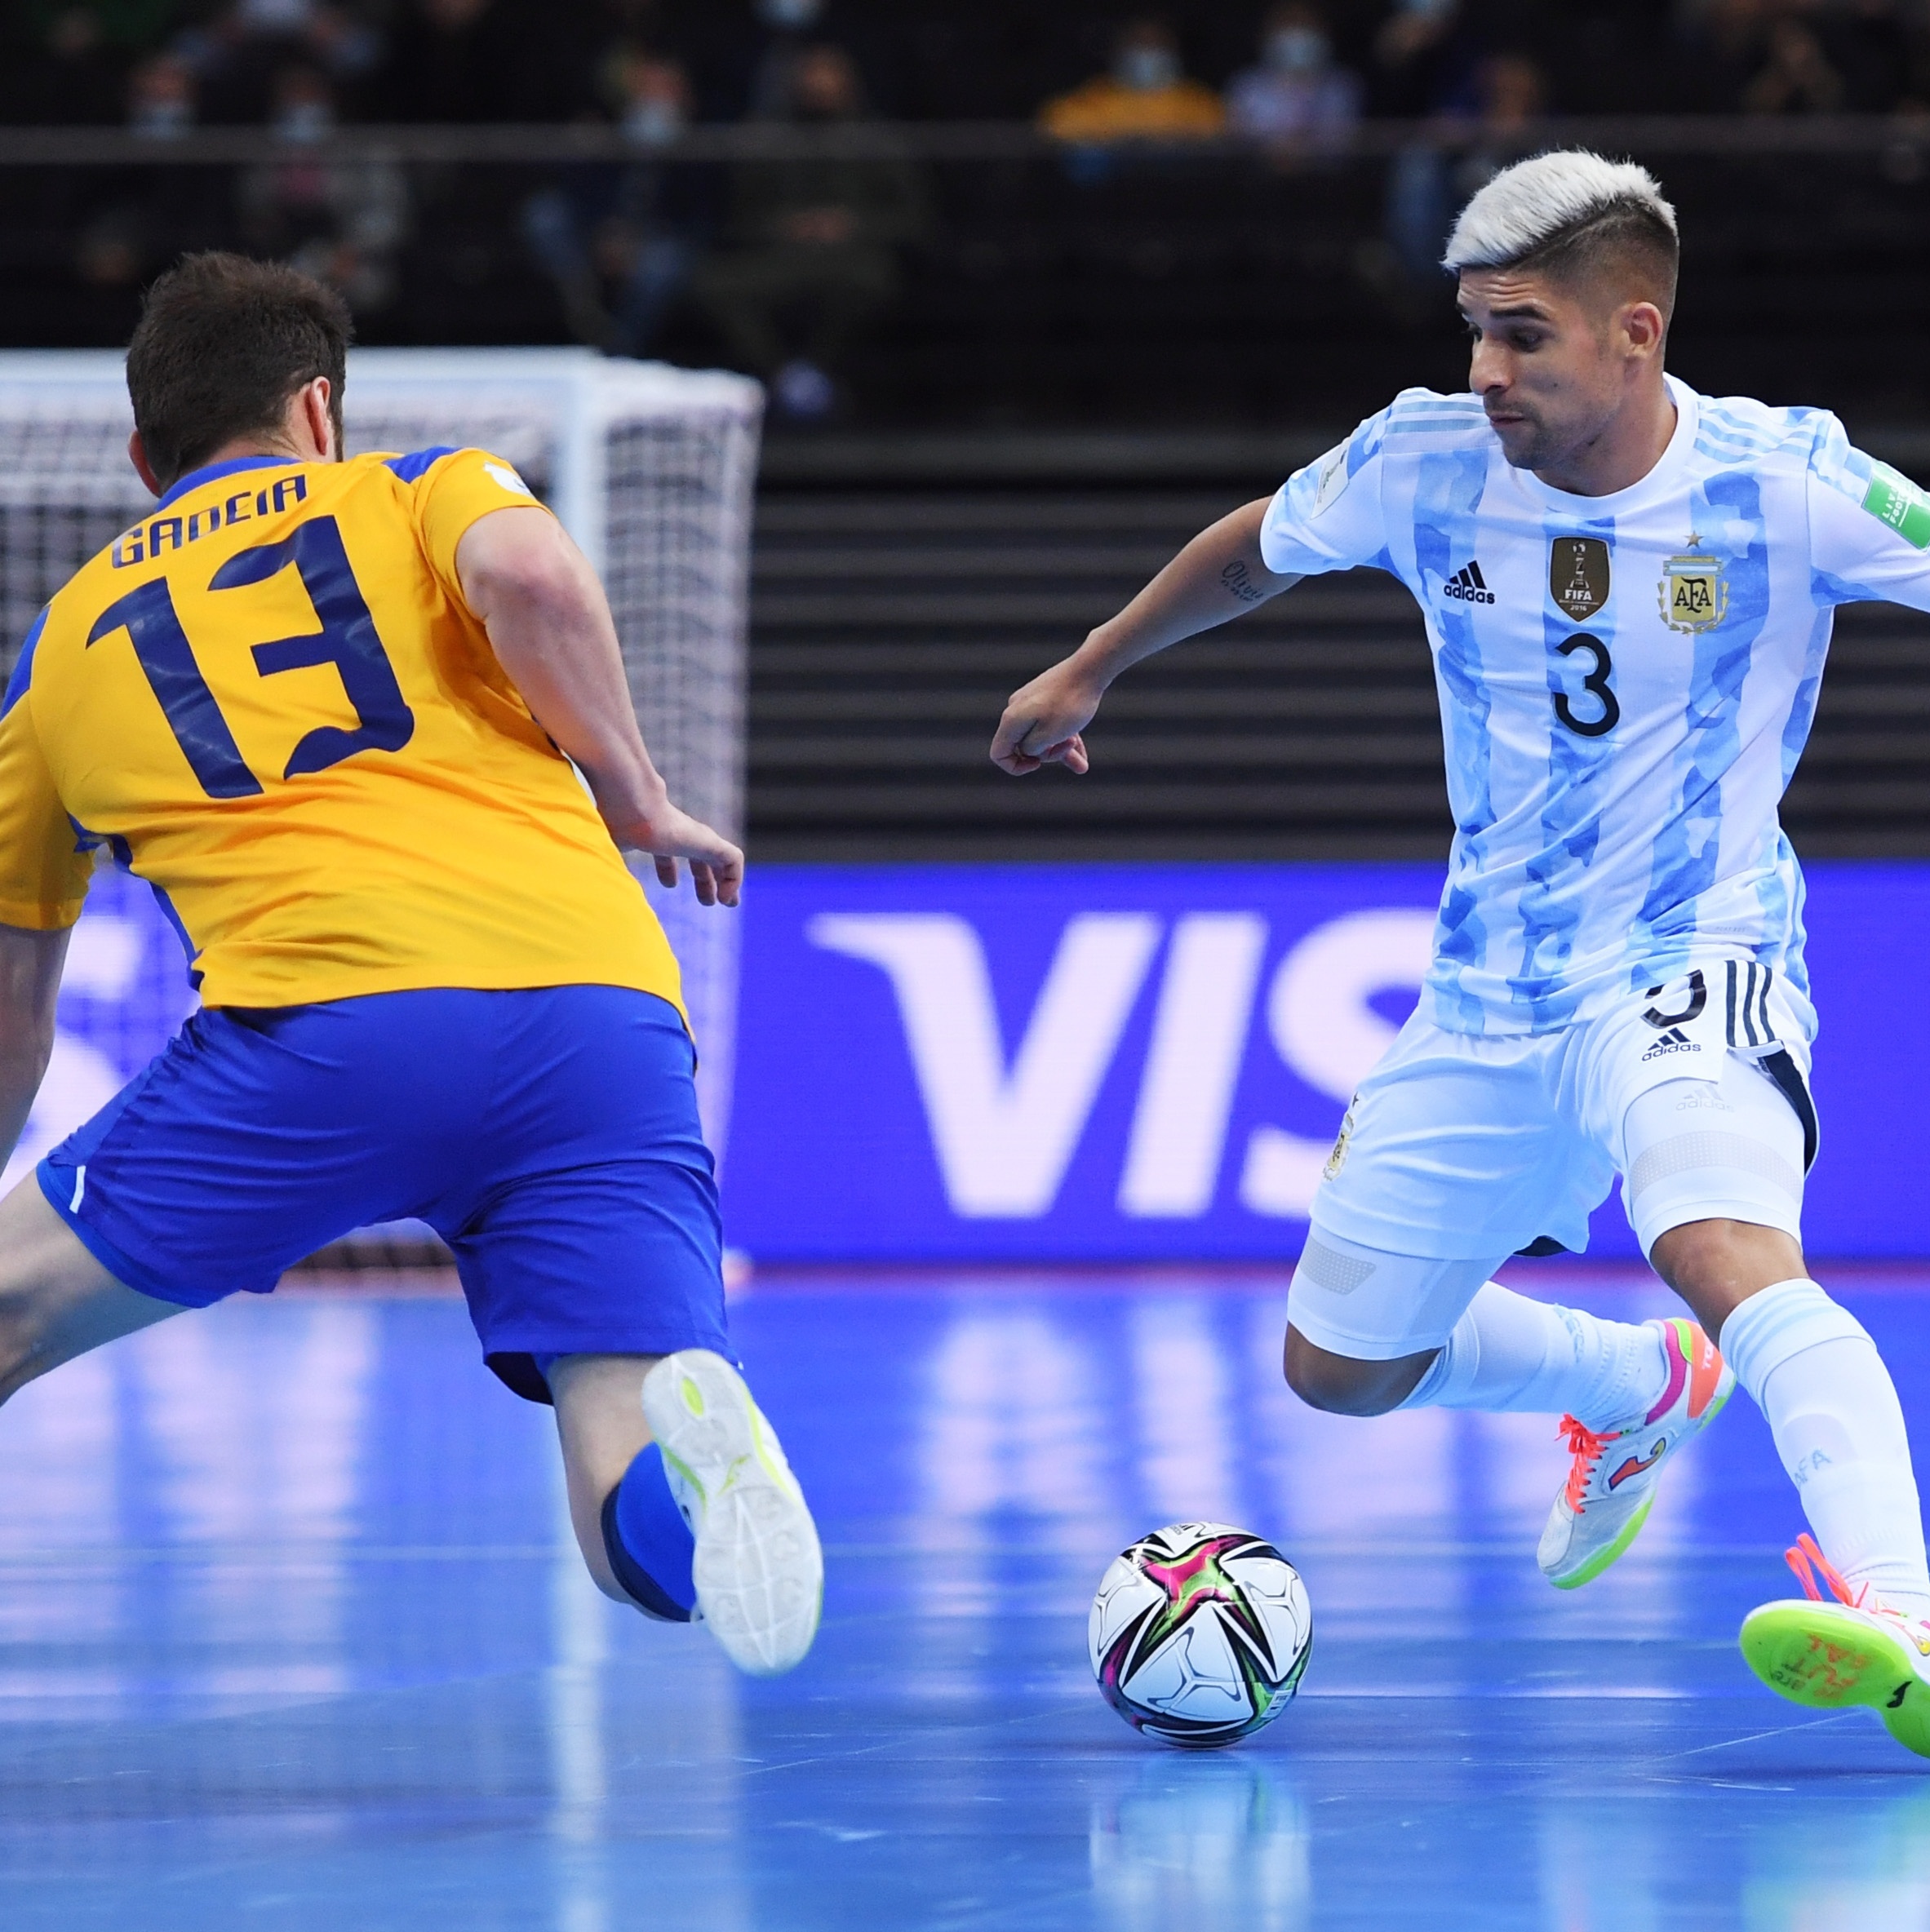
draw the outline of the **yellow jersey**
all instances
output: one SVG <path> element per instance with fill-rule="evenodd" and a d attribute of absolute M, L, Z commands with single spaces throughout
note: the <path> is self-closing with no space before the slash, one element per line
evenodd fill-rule
<path fill-rule="evenodd" d="M 441 450 L 323 464 L 252 455 L 195 470 L 60 590 L 26 639 L 0 711 L 0 923 L 57 929 L 78 918 L 97 851 L 149 881 L 182 934 L 206 1004 L 273 1008 L 429 986 L 500 989 L 599 982 L 649 991 L 681 1006 L 678 969 L 661 928 L 574 768 L 530 715 L 462 596 L 453 561 L 459 538 L 483 515 L 535 501 L 512 466 L 479 450 Z"/>

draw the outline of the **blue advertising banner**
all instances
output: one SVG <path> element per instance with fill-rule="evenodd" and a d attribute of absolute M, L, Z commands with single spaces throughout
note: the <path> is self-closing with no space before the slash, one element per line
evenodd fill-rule
<path fill-rule="evenodd" d="M 1440 873 L 1426 865 L 1085 866 L 756 868 L 746 899 L 734 1104 L 723 1178 L 728 1239 L 756 1261 L 1281 1261 L 1298 1252 L 1307 1208 L 1350 1093 L 1411 1009 L 1426 961 Z M 1810 968 L 1822 1023 L 1814 1081 L 1823 1137 L 1805 1208 L 1808 1247 L 1819 1256 L 1930 1257 L 1930 1005 L 1907 992 L 1930 946 L 1930 865 L 1820 863 L 1808 869 Z M 5 1178 L 8 1185 L 146 1063 L 192 1008 L 180 941 L 143 883 L 104 872 L 70 946 L 52 1064 Z M 1594 1217 L 1591 1254 L 1632 1257 L 1634 1240 L 1613 1197 Z"/>
<path fill-rule="evenodd" d="M 1425 865 L 1090 866 L 756 867 L 747 894 L 732 1131 L 723 1173 L 727 1237 L 756 1261 L 1277 1261 L 1298 1252 L 1309 1204 L 1349 1096 L 1414 1006 L 1443 875 Z M 1930 1009 L 1897 993 L 1930 942 L 1930 865 L 1825 863 L 1809 869 L 1809 962 L 1822 1025 L 1814 1083 L 1823 1129 L 1805 1215 L 1810 1249 L 1828 1256 L 1930 1256 Z M 1613 1197 L 1594 1216 L 1590 1253 L 1618 1258 L 1639 1252 Z"/>
<path fill-rule="evenodd" d="M 144 881 L 103 867 L 91 884 L 86 911 L 70 939 L 57 1010 L 54 1052 L 24 1132 L 0 1180 L 7 1188 L 29 1171 L 42 1154 L 99 1109 L 165 1044 L 193 1006 L 182 942 Z"/>

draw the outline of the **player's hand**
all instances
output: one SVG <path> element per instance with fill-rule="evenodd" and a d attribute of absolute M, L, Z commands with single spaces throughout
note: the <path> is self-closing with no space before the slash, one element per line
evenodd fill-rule
<path fill-rule="evenodd" d="M 694 890 L 702 905 L 738 906 L 744 867 L 743 851 L 712 828 L 667 803 L 632 840 L 636 848 L 652 856 L 659 884 L 674 889 L 679 883 L 679 860 L 688 862 Z"/>
<path fill-rule="evenodd" d="M 1011 696 L 999 724 L 989 753 L 993 762 L 1009 774 L 1023 775 L 1056 762 L 1083 776 L 1090 764 L 1080 733 L 1096 713 L 1103 691 L 1069 659 L 1051 667 Z"/>

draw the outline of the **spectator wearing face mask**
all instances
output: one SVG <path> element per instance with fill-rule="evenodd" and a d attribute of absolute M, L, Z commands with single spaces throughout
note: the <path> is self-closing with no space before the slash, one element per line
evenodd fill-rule
<path fill-rule="evenodd" d="M 346 96 L 359 99 L 359 91 L 371 82 L 381 57 L 381 40 L 366 22 L 325 0 L 235 0 L 205 26 L 192 27 L 177 37 L 172 47 L 196 69 L 202 119 L 211 122 L 246 123 L 271 117 L 278 75 L 293 66 L 309 67 L 326 75 L 338 104 Z"/>
<path fill-rule="evenodd" d="M 408 192 L 401 169 L 382 160 L 330 161 L 314 150 L 337 124 L 337 100 L 328 77 L 318 69 L 299 65 L 282 70 L 273 82 L 270 126 L 282 151 L 275 160 L 246 170 L 237 188 L 242 233 L 251 251 L 280 260 L 332 286 L 361 313 L 375 313 L 390 305 L 396 290 L 395 259 L 408 227 Z"/>
<path fill-rule="evenodd" d="M 597 165 L 570 167 L 554 184 L 531 195 L 522 209 L 522 230 L 535 260 L 556 289 L 568 326 L 578 339 L 614 353 L 641 357 L 651 351 L 671 309 L 690 279 L 707 212 L 703 195 L 711 171 L 675 166 L 657 157 L 689 124 L 692 100 L 690 80 L 680 62 L 628 40 L 612 49 L 601 64 L 605 104 L 637 158 L 617 168 Z"/>
<path fill-rule="evenodd" d="M 822 419 L 837 406 L 840 380 L 859 330 L 894 298 L 899 287 L 898 251 L 922 233 L 926 216 L 921 183 L 905 161 L 825 153 L 740 165 L 732 177 L 730 247 L 700 264 L 694 286 L 740 364 L 769 380 L 777 413 L 799 420 Z M 819 42 L 801 51 L 792 75 L 788 117 L 801 126 L 830 126 L 863 118 L 863 103 L 855 65 L 842 47 Z"/>
<path fill-rule="evenodd" d="M 1222 103 L 1212 88 L 1184 76 L 1176 40 L 1165 22 L 1150 17 L 1131 23 L 1119 34 L 1109 70 L 1045 104 L 1039 120 L 1045 133 L 1066 142 L 1096 144 L 1134 140 L 1169 140 L 1211 137 L 1222 132 L 1226 121 Z"/>
<path fill-rule="evenodd" d="M 1289 0 L 1268 15 L 1262 29 L 1259 63 L 1234 77 L 1227 92 L 1227 122 L 1232 131 L 1271 144 L 1290 148 L 1332 145 L 1342 140 L 1359 117 L 1362 88 L 1358 77 L 1334 64 L 1331 42 L 1320 13 L 1302 0 Z"/>

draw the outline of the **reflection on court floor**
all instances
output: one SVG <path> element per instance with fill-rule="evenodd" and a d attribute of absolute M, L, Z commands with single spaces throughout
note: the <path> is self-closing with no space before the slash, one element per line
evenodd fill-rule
<path fill-rule="evenodd" d="M 819 1510 L 830 1561 L 826 1630 L 805 1667 L 772 1684 L 737 1679 L 701 1632 L 649 1625 L 597 1596 L 567 1540 L 547 1412 L 517 1402 L 484 1372 L 455 1299 L 288 1292 L 171 1322 L 32 1387 L 0 1416 L 0 1849 L 8 1928 L 524 1929 L 1098 1928 L 1439 1926 L 1587 1932 L 1733 1925 L 1759 1932 L 1930 1926 L 1930 1768 L 1901 1755 L 1862 1713 L 1818 1722 L 1760 1693 L 1732 1645 L 1743 1611 L 1786 1586 L 1778 1553 L 1801 1523 L 1759 1420 L 1743 1401 L 1675 1476 L 1637 1551 L 1574 1597 L 1541 1582 L 1533 1548 L 1564 1464 L 1550 1420 L 1422 1413 L 1359 1423 L 1307 1411 L 1280 1383 L 1278 1283 L 1005 1276 L 979 1281 L 756 1282 L 734 1309 L 739 1346 Z M 1187 1515 L 1223 1518 L 1270 1534 L 1304 1570 L 1316 1609 L 1316 1655 L 1298 1705 L 1248 1746 L 1192 1758 L 1137 1738 L 1097 1698 L 1084 1664 L 1084 1612 L 1103 1564 L 1137 1533 Z M 1914 1416 L 1930 1413 L 1930 1285 L 1868 1280 L 1844 1295 L 1890 1353 Z M 1636 1315 L 1660 1309 L 1659 1290 L 1541 1274 L 1529 1285 Z"/>

